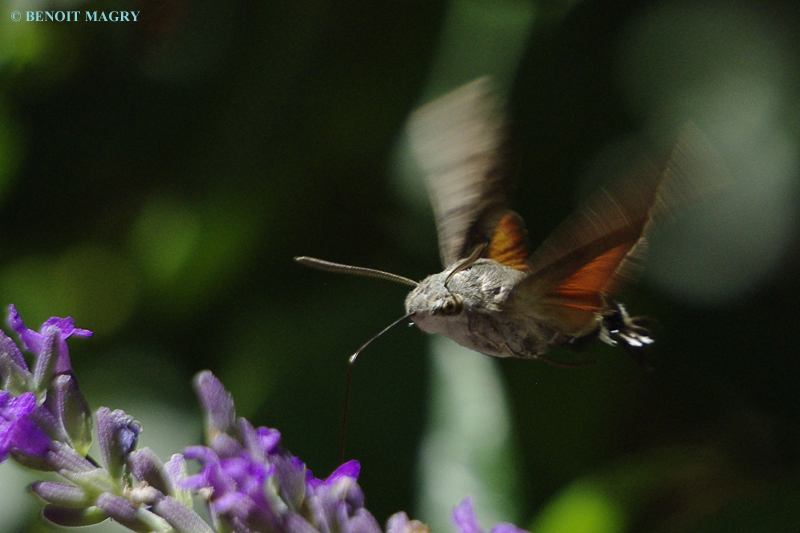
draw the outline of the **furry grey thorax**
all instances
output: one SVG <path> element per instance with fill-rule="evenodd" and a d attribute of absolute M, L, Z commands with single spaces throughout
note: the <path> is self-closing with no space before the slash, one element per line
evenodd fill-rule
<path fill-rule="evenodd" d="M 470 266 L 451 274 L 455 265 L 440 273 L 428 276 L 407 296 L 405 303 L 406 310 L 413 322 L 426 332 L 445 335 L 463 346 L 492 356 L 534 358 L 543 353 L 554 343 L 554 329 L 536 317 L 516 312 L 509 305 L 509 297 L 514 286 L 526 276 L 523 272 L 503 265 L 491 259 L 479 259 Z M 447 304 L 454 301 L 460 302 L 460 309 L 448 309 Z"/>

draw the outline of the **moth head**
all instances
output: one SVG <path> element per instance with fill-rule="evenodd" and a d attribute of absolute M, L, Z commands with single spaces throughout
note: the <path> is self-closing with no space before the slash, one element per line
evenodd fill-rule
<path fill-rule="evenodd" d="M 448 335 L 452 327 L 463 320 L 465 309 L 468 303 L 465 299 L 466 295 L 458 292 L 458 284 L 450 283 L 455 287 L 448 288 L 445 284 L 448 273 L 442 272 L 428 277 L 420 282 L 419 286 L 410 292 L 405 301 L 405 309 L 412 321 L 421 329 L 429 333 L 438 333 Z"/>
<path fill-rule="evenodd" d="M 425 324 L 441 317 L 456 317 L 464 311 L 464 302 L 462 296 L 458 294 L 457 289 L 452 290 L 450 284 L 455 276 L 470 268 L 480 257 L 486 245 L 479 245 L 469 256 L 456 262 L 443 272 L 430 276 L 421 282 L 409 295 L 406 300 L 406 310 L 410 315 L 413 321 L 425 331 L 434 332 L 440 332 L 438 327 L 431 326 Z"/>

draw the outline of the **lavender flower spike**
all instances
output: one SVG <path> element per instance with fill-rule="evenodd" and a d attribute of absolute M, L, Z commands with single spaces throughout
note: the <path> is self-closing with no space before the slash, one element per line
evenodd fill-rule
<path fill-rule="evenodd" d="M 357 483 L 359 464 L 353 461 L 344 464 L 325 480 L 317 479 L 300 460 L 282 449 L 279 444 L 280 435 L 275 429 L 255 428 L 245 419 L 235 419 L 232 400 L 217 378 L 205 371 L 193 381 L 206 414 L 208 445 L 188 448 L 184 453 L 186 457 L 201 462 L 201 472 L 183 481 L 182 486 L 206 496 L 211 514 L 215 521 L 238 533 L 258 531 L 299 533 L 338 532 L 382 533 L 378 523 L 364 507 L 364 495 Z"/>
<path fill-rule="evenodd" d="M 87 526 L 110 518 L 130 530 L 181 533 L 383 533 L 379 525 L 364 505 L 364 495 L 357 482 L 360 466 L 357 461 L 346 462 L 325 479 L 316 478 L 304 463 L 281 448 L 279 431 L 263 427 L 255 428 L 245 419 L 236 417 L 233 400 L 220 381 L 208 371 L 198 375 L 193 383 L 205 415 L 206 446 L 191 447 L 164 463 L 150 449 L 135 450 L 141 426 L 123 411 L 100 408 L 96 415 L 99 445 L 105 467 L 86 455 L 91 439 L 91 412 L 72 371 L 65 340 L 72 335 L 89 336 L 91 331 L 76 328 L 71 318 L 51 318 L 36 332 L 26 327 L 13 306 L 9 306 L 9 322 L 33 357 L 32 372 L 15 343 L 0 331 L 0 459 L 0 463 L 9 457 L 32 469 L 55 472 L 63 481 L 34 482 L 30 490 L 46 502 L 41 516 L 61 526 Z M 399 512 L 389 520 L 387 533 L 429 533 L 429 527 Z M 464 503 L 456 519 L 463 533 L 482 533 L 472 513 L 471 502 Z M 192 508 L 193 496 L 206 499 L 213 524 L 206 523 Z M 187 476 L 186 458 L 197 460 L 201 466 L 199 474 Z M 499 525 L 491 533 L 523 533 L 510 525 Z"/>

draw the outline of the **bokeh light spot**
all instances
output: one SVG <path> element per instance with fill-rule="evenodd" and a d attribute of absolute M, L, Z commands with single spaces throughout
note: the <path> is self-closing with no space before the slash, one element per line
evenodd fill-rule
<path fill-rule="evenodd" d="M 625 514 L 620 504 L 604 494 L 598 487 L 591 483 L 581 482 L 571 486 L 559 496 L 544 510 L 531 530 L 534 533 L 613 533 L 625 531 Z"/>

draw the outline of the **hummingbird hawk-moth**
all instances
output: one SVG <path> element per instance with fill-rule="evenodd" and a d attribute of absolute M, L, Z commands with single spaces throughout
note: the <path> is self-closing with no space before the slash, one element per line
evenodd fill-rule
<path fill-rule="evenodd" d="M 629 316 L 624 306 L 612 299 L 623 282 L 637 270 L 646 246 L 645 236 L 654 219 L 662 218 L 687 196 L 692 196 L 693 153 L 702 136 L 692 127 L 684 128 L 668 156 L 660 163 L 644 162 L 635 168 L 634 175 L 611 188 L 602 188 L 555 230 L 534 252 L 529 253 L 523 219 L 510 208 L 511 181 L 506 117 L 489 78 L 480 78 L 415 111 L 408 122 L 411 147 L 424 174 L 434 211 L 443 271 L 418 282 L 393 274 L 302 257 L 296 261 L 317 268 L 391 279 L 415 286 L 405 301 L 406 317 L 426 332 L 441 334 L 466 347 L 491 356 L 539 359 L 558 364 L 545 355 L 556 346 L 577 347 L 596 337 L 609 344 L 619 344 L 638 349 L 654 342 L 641 319 Z"/>

